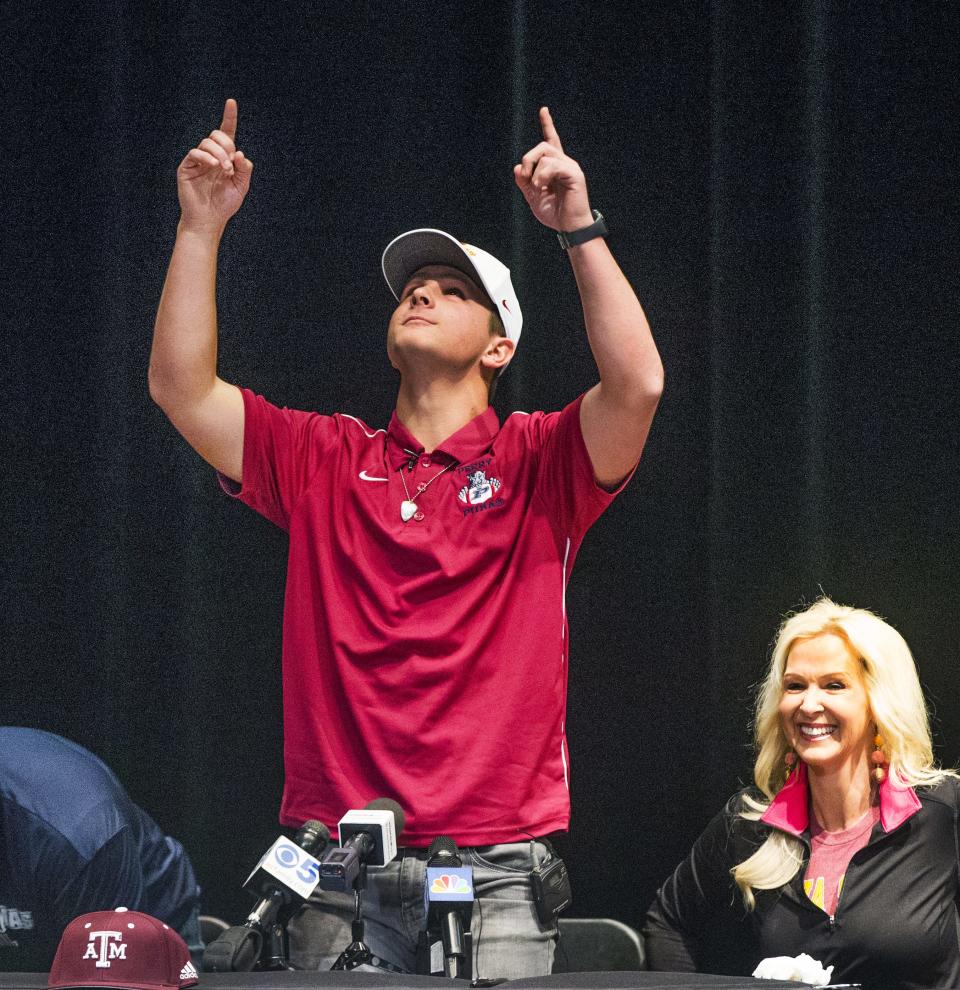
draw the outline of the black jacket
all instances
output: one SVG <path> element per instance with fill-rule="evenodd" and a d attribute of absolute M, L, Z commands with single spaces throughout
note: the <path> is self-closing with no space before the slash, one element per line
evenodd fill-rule
<path fill-rule="evenodd" d="M 935 787 L 917 789 L 920 807 L 886 832 L 878 821 L 867 846 L 855 853 L 848 867 L 838 908 L 833 919 L 809 900 L 803 889 L 804 865 L 787 885 L 772 891 L 755 891 L 756 909 L 748 913 L 729 870 L 752 854 L 772 831 L 769 825 L 739 817 L 745 791 L 734 796 L 699 837 L 692 850 L 659 891 L 647 915 L 644 930 L 649 968 L 674 971 L 704 970 L 749 975 L 763 957 L 808 953 L 825 966 L 834 965 L 832 983 L 860 983 L 871 988 L 960 987 L 960 899 L 958 829 L 960 781 L 949 777 Z M 809 829 L 798 832 L 809 858 Z"/>

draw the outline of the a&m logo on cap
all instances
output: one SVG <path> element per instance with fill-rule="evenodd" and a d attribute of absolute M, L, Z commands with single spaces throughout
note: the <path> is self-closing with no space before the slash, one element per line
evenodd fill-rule
<path fill-rule="evenodd" d="M 96 959 L 95 967 L 100 968 L 110 968 L 112 959 L 126 959 L 126 945 L 122 943 L 123 935 L 121 931 L 91 931 L 83 959 Z"/>

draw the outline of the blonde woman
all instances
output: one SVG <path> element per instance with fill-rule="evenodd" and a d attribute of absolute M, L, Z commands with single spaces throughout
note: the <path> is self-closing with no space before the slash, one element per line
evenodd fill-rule
<path fill-rule="evenodd" d="M 757 703 L 755 789 L 745 790 L 731 798 L 657 894 L 645 923 L 650 968 L 677 971 L 697 970 L 707 945 L 726 944 L 729 967 L 746 975 L 764 957 L 808 953 L 826 966 L 834 965 L 833 981 L 871 986 L 960 987 L 958 828 L 960 778 L 933 763 L 927 712 L 913 659 L 901 634 L 869 611 L 841 606 L 825 598 L 783 622 Z"/>

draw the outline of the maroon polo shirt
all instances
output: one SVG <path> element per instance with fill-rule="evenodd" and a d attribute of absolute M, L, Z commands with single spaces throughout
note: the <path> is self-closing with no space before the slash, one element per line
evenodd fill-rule
<path fill-rule="evenodd" d="M 442 833 L 462 845 L 488 845 L 567 828 L 569 815 L 568 760 L 564 728 L 568 653 L 565 587 L 584 533 L 614 497 L 596 484 L 580 428 L 580 398 L 558 413 L 513 413 L 501 427 L 491 407 L 428 454 L 393 414 L 388 430 L 376 430 L 345 414 L 327 416 L 278 408 L 246 389 L 242 489 L 231 492 L 290 534 L 283 634 L 285 782 L 280 820 L 293 828 L 314 817 L 333 827 L 347 809 L 361 808 L 375 797 L 394 797 L 407 813 L 402 844 L 423 846 Z M 402 521 L 401 504 L 406 498 L 401 473 L 411 495 L 428 483 L 417 499 L 420 516 Z"/>

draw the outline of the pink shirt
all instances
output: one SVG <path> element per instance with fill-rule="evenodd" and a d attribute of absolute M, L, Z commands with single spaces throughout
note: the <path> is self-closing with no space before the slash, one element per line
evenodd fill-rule
<path fill-rule="evenodd" d="M 394 415 L 387 430 L 375 430 L 347 415 L 328 416 L 282 409 L 244 389 L 245 437 L 241 499 L 290 533 L 283 633 L 283 684 L 286 776 L 280 821 L 294 827 L 313 817 L 332 827 L 344 812 L 382 796 L 396 799 L 407 813 L 403 844 L 424 846 L 441 833 L 464 845 L 486 845 L 565 829 L 569 819 L 568 760 L 564 728 L 568 649 L 564 590 L 584 533 L 614 497 L 596 484 L 579 423 L 580 399 L 559 413 L 512 414 L 502 426 L 490 408 L 427 455 Z M 424 518 L 402 522 L 399 508 L 406 497 L 400 470 L 411 494 L 430 484 L 416 500 Z"/>
<path fill-rule="evenodd" d="M 880 818 L 880 809 L 875 805 L 854 825 L 844 830 L 833 832 L 825 831 L 815 819 L 811 818 L 811 853 L 804 879 L 804 889 L 810 900 L 832 917 L 836 912 L 847 868 L 854 854 L 868 844 L 872 829 Z"/>

